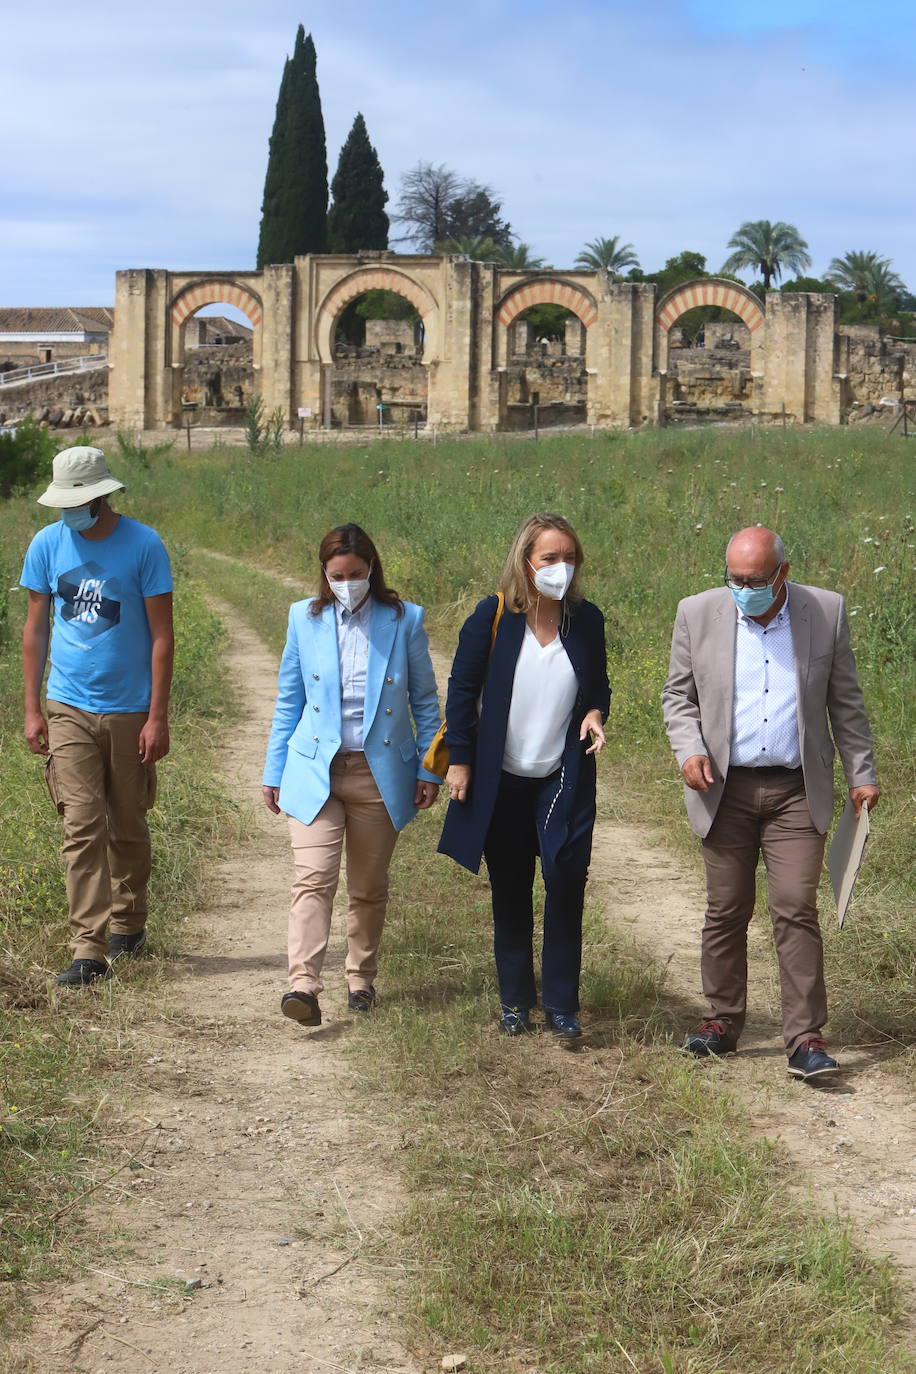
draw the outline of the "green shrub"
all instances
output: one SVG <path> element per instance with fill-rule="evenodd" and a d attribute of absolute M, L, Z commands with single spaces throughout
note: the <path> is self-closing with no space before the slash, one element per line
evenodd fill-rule
<path fill-rule="evenodd" d="M 16 426 L 14 433 L 0 434 L 0 498 L 8 499 L 15 493 L 24 491 L 33 486 L 50 466 L 55 448 L 54 442 L 47 430 L 41 428 L 30 415 Z"/>

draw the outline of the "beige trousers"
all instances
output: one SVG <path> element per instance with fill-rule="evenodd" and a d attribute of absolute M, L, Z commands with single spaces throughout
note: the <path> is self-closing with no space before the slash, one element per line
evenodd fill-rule
<path fill-rule="evenodd" d="M 140 761 L 138 739 L 148 713 L 94 714 L 49 699 L 47 713 L 50 752 L 46 770 L 48 788 L 64 823 L 63 859 L 65 865 L 73 957 L 103 961 L 107 953 L 107 933 L 134 934 L 143 929 L 147 916 L 147 886 L 151 865 L 150 842 L 146 813 L 155 796 L 155 769 Z"/>
<path fill-rule="evenodd" d="M 398 833 L 391 821 L 363 752 L 339 753 L 330 764 L 330 797 L 309 826 L 288 816 L 296 875 L 291 894 L 288 944 L 290 989 L 318 994 L 323 989 L 320 974 L 329 940 L 333 901 L 338 885 L 343 845 L 346 837 L 347 894 L 348 898 L 346 980 L 351 991 L 372 987 L 378 970 L 378 954 L 388 899 L 388 870 Z"/>
<path fill-rule="evenodd" d="M 817 1034 L 828 1019 L 822 945 L 816 902 L 826 837 L 815 829 L 808 808 L 801 770 L 731 768 L 716 817 L 702 847 L 707 879 L 707 912 L 702 938 L 702 981 L 713 1015 L 739 1036 L 745 1021 L 747 997 L 747 929 L 754 910 L 757 862 L 762 853 L 767 876 L 768 901 L 779 967 L 784 1041 L 790 1055 L 807 1036 Z"/>

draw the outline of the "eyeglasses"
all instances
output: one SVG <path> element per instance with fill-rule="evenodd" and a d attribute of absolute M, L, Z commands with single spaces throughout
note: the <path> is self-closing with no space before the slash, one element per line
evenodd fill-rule
<path fill-rule="evenodd" d="M 764 578 L 738 579 L 730 576 L 729 569 L 725 568 L 724 579 L 725 585 L 733 590 L 740 590 L 744 588 L 755 590 L 761 590 L 770 585 L 777 575 L 782 565 L 781 561 L 776 566 L 771 574 Z"/>

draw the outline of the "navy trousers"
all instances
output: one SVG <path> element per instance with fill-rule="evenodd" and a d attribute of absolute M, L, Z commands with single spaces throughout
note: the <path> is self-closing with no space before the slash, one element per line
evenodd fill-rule
<path fill-rule="evenodd" d="M 484 851 L 490 880 L 494 923 L 494 949 L 502 1007 L 526 1010 L 535 1006 L 533 885 L 536 859 L 540 855 L 546 895 L 542 955 L 542 1007 L 548 1011 L 569 1014 L 578 1012 L 584 894 L 591 849 L 594 808 L 593 797 L 578 825 L 571 827 L 573 837 L 554 858 L 544 836 L 548 824 L 556 824 L 556 808 L 559 803 L 560 770 L 546 778 L 522 778 L 503 772 Z"/>

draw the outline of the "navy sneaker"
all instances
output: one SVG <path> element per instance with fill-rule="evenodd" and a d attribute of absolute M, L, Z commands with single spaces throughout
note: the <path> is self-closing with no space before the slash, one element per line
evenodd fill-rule
<path fill-rule="evenodd" d="M 737 1052 L 737 1037 L 729 1032 L 722 1021 L 711 1019 L 700 1023 L 688 1037 L 680 1048 L 680 1052 L 697 1057 L 720 1056 Z"/>
<path fill-rule="evenodd" d="M 557 1038 L 565 1040 L 572 1040 L 581 1037 L 582 1033 L 581 1025 L 577 1015 L 545 1011 L 544 1016 L 544 1027 Z"/>
<path fill-rule="evenodd" d="M 788 1071 L 790 1075 L 805 1081 L 816 1078 L 826 1078 L 836 1075 L 840 1070 L 839 1062 L 826 1053 L 823 1039 L 819 1036 L 812 1036 L 803 1041 L 788 1059 Z"/>
<path fill-rule="evenodd" d="M 101 980 L 105 980 L 111 977 L 111 968 L 107 962 L 90 959 L 74 959 L 70 966 L 56 977 L 56 985 L 64 987 L 84 987 Z"/>
<path fill-rule="evenodd" d="M 318 999 L 314 994 L 302 991 L 289 991 L 282 996 L 280 1007 L 282 1014 L 301 1024 L 315 1026 L 320 1025 L 322 1019 Z"/>
<path fill-rule="evenodd" d="M 133 934 L 111 933 L 108 938 L 108 953 L 110 962 L 113 963 L 122 956 L 135 956 L 140 954 L 146 946 L 147 938 L 145 928 Z"/>
<path fill-rule="evenodd" d="M 508 1007 L 503 1007 L 499 1025 L 499 1030 L 501 1034 L 513 1037 L 525 1034 L 530 1032 L 529 1010 L 525 1009 L 520 1009 Z"/>

